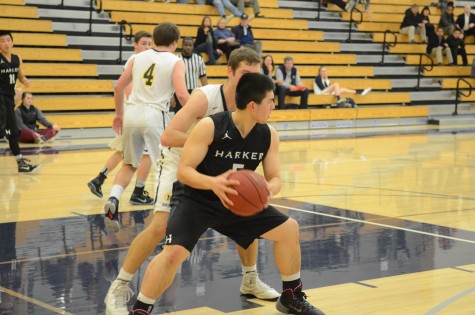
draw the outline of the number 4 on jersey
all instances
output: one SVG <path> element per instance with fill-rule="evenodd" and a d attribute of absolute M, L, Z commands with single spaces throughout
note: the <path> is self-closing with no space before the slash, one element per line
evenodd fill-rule
<path fill-rule="evenodd" d="M 147 86 L 151 86 L 153 85 L 154 75 L 154 70 L 156 63 L 152 63 L 149 67 L 145 72 L 143 76 L 144 84 Z"/>

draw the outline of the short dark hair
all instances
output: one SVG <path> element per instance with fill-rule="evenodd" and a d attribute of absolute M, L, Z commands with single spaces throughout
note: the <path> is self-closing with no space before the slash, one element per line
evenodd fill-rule
<path fill-rule="evenodd" d="M 288 61 L 290 61 L 294 62 L 294 59 L 290 56 L 286 56 L 284 59 L 284 63 Z"/>
<path fill-rule="evenodd" d="M 158 24 L 154 29 L 153 35 L 153 39 L 156 46 L 168 46 L 172 44 L 179 39 L 180 35 L 180 31 L 176 24 L 169 22 L 165 22 Z"/>
<path fill-rule="evenodd" d="M 149 32 L 145 31 L 139 31 L 135 34 L 134 38 L 134 42 L 138 44 L 141 38 L 145 37 L 148 38 L 152 38 L 152 36 Z"/>
<path fill-rule="evenodd" d="M 233 50 L 228 61 L 228 65 L 232 70 L 234 74 L 241 62 L 245 62 L 247 64 L 245 65 L 261 64 L 261 59 L 257 52 L 254 50 L 250 48 L 244 47 L 243 47 Z"/>
<path fill-rule="evenodd" d="M 4 36 L 6 35 L 10 36 L 10 37 L 13 42 L 13 37 L 10 31 L 0 30 L 0 36 Z"/>
<path fill-rule="evenodd" d="M 236 89 L 236 94 L 235 98 L 237 109 L 245 109 L 248 104 L 253 101 L 259 105 L 266 96 L 269 91 L 274 91 L 275 87 L 273 81 L 268 76 L 258 73 L 245 73 L 240 79 Z"/>
<path fill-rule="evenodd" d="M 26 97 L 28 95 L 32 95 L 32 93 L 30 92 L 23 92 L 21 98 L 22 102 Z"/>
<path fill-rule="evenodd" d="M 182 41 L 183 45 L 186 41 L 190 41 L 193 45 L 194 42 L 192 37 L 186 36 L 188 37 L 184 37 Z"/>

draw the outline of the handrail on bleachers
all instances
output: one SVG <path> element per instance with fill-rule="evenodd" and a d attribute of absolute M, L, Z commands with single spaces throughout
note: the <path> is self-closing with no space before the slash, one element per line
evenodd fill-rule
<path fill-rule="evenodd" d="M 350 14 L 349 29 L 348 34 L 349 32 L 349 36 L 346 42 L 351 43 L 351 37 L 352 33 L 353 23 L 357 25 L 361 24 L 363 21 L 363 13 L 358 8 L 357 10 L 356 6 L 352 8 Z M 360 14 L 360 20 L 358 21 L 353 18 L 353 14 L 355 10 L 356 11 Z"/>
<path fill-rule="evenodd" d="M 125 20 L 123 20 L 119 22 L 120 35 L 119 36 L 119 58 L 116 60 L 118 64 L 121 64 L 123 60 L 122 59 L 122 54 L 123 50 L 122 43 L 122 38 L 124 38 L 128 41 L 130 41 L 133 37 L 133 28 L 132 24 Z M 129 27 L 129 31 L 130 31 L 128 35 L 124 35 L 125 30 L 125 25 L 128 25 Z"/>
<path fill-rule="evenodd" d="M 461 77 L 457 80 L 456 94 L 455 105 L 455 109 L 453 113 L 454 117 L 458 115 L 458 105 L 460 101 L 460 96 L 469 97 L 472 93 L 472 88 L 473 88 L 470 82 L 469 82 L 465 79 Z M 468 94 L 464 93 L 460 87 L 460 83 L 463 82 L 467 84 L 469 88 L 468 90 Z"/>
<path fill-rule="evenodd" d="M 418 91 L 420 88 L 420 81 L 421 75 L 424 70 L 429 72 L 433 70 L 434 66 L 434 62 L 430 56 L 428 54 L 424 53 L 425 54 L 420 54 L 419 65 L 418 64 L 417 77 L 417 85 L 414 89 Z M 430 66 L 426 66 L 423 62 L 423 56 L 425 56 L 429 58 L 431 63 L 430 62 Z"/>
<path fill-rule="evenodd" d="M 396 47 L 398 39 L 397 35 L 396 33 L 391 31 L 392 30 L 387 30 L 384 32 L 384 36 L 382 50 L 382 58 L 380 64 L 382 66 L 384 65 L 384 61 L 385 55 L 386 50 L 389 50 L 390 47 Z M 390 43 L 387 42 L 386 37 L 387 39 L 387 34 L 393 34 L 394 38 L 394 42 Z"/>

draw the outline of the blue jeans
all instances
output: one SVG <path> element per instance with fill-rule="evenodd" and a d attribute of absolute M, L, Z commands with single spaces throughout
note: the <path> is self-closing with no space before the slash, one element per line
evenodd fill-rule
<path fill-rule="evenodd" d="M 205 52 L 208 54 L 209 62 L 210 64 L 214 64 L 216 63 L 216 59 L 220 57 L 216 50 L 213 49 L 213 43 L 209 41 L 203 42 L 205 43 L 200 44 L 194 48 L 193 52 L 199 54 L 203 52 Z"/>
<path fill-rule="evenodd" d="M 230 1 L 231 0 L 213 0 L 213 4 L 218 11 L 219 15 L 224 16 L 226 15 L 224 8 L 228 9 L 234 16 L 238 16 L 238 17 L 242 16 L 243 13 L 236 8 Z"/>
<path fill-rule="evenodd" d="M 185 4 L 189 4 L 190 0 L 177 0 L 177 3 Z M 205 4 L 205 0 L 195 0 L 196 4 L 203 5 Z"/>

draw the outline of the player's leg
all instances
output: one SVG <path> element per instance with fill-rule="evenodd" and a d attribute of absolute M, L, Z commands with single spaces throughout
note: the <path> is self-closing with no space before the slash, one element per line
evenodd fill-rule
<path fill-rule="evenodd" d="M 280 312 L 292 314 L 313 315 L 325 315 L 322 311 L 316 308 L 306 301 L 306 296 L 302 289 L 302 282 L 300 277 L 301 263 L 301 255 L 299 239 L 299 224 L 293 219 L 289 218 L 286 222 L 263 234 L 261 237 L 274 241 L 274 257 L 277 266 L 281 274 L 283 283 L 283 291 L 277 302 L 276 307 Z"/>
<path fill-rule="evenodd" d="M 109 173 L 117 167 L 122 160 L 122 153 L 123 149 L 122 140 L 122 135 L 116 135 L 116 137 L 109 143 L 109 147 L 115 150 L 108 159 L 102 169 L 96 177 L 90 181 L 87 184 L 93 194 L 102 199 L 103 195 L 102 190 L 101 186 L 102 186 Z"/>
<path fill-rule="evenodd" d="M 246 249 L 245 249 L 238 245 L 238 253 L 240 257 L 242 266 L 242 276 L 243 274 L 242 282 L 240 288 L 240 293 L 244 295 L 250 296 L 265 300 L 276 300 L 280 295 L 278 292 L 265 283 L 261 281 L 258 276 L 257 269 L 257 265 L 258 241 L 257 239 Z"/>
<path fill-rule="evenodd" d="M 147 150 L 145 151 L 141 159 L 140 165 L 137 170 L 137 175 L 135 187 L 130 199 L 128 203 L 135 205 L 151 205 L 154 203 L 154 199 L 150 197 L 148 192 L 145 189 L 145 184 L 149 174 L 152 166 L 152 162 Z"/>

